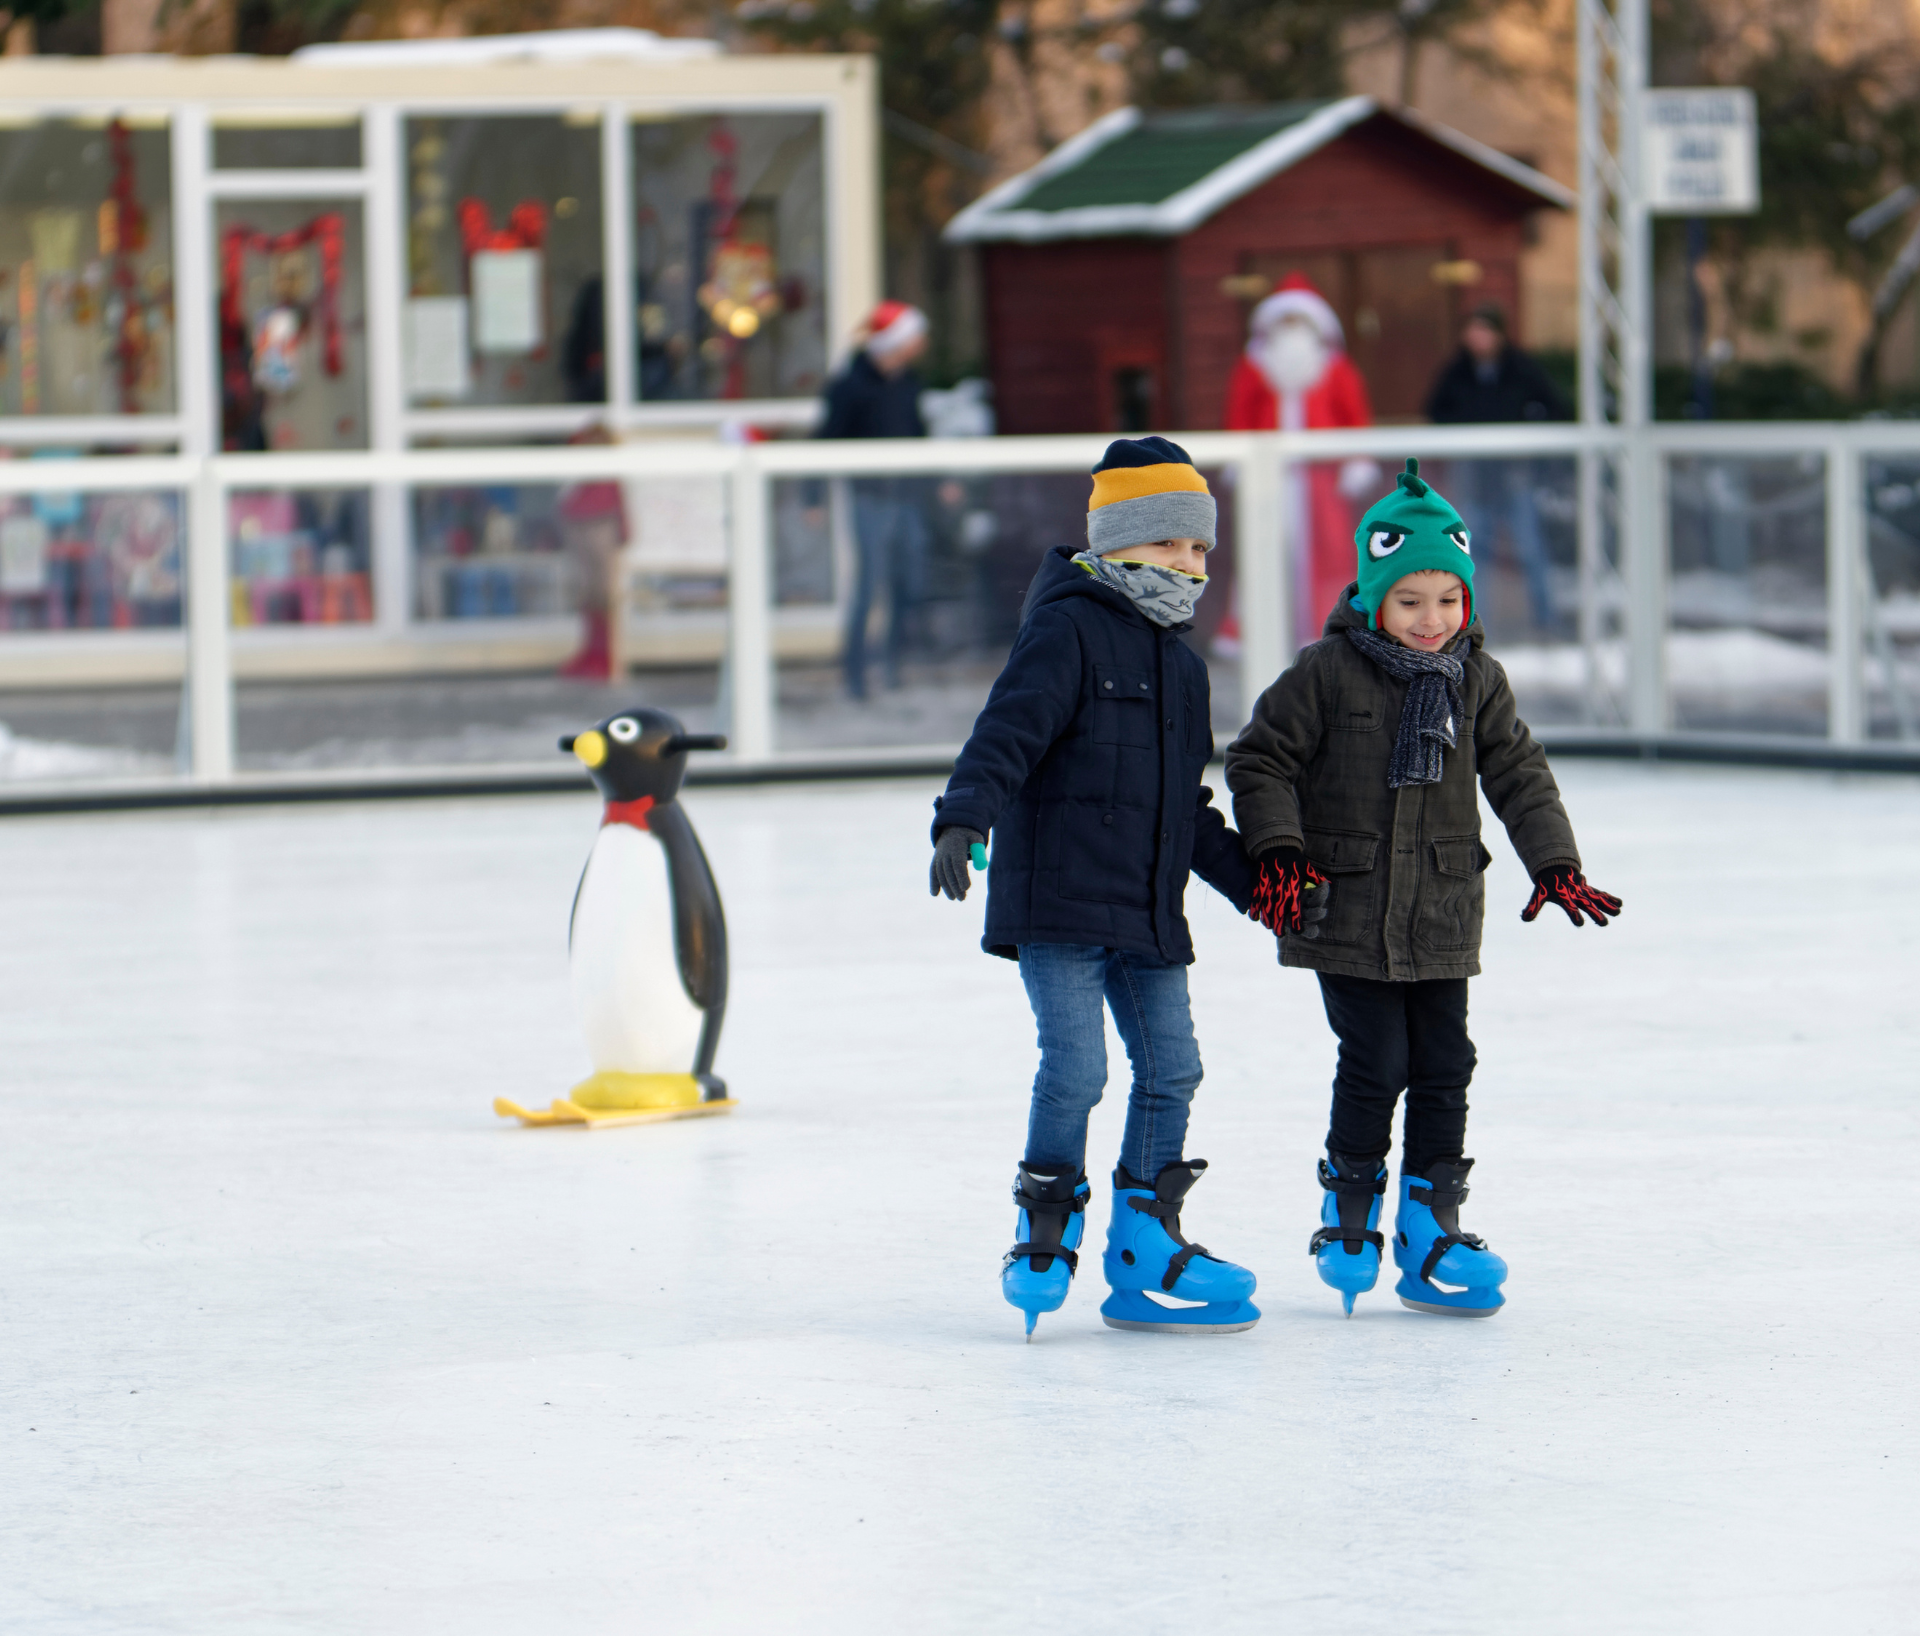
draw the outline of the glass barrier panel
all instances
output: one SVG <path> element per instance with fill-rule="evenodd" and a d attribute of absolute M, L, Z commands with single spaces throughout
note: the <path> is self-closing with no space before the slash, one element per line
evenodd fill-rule
<path fill-rule="evenodd" d="M 368 623 L 374 617 L 368 493 L 364 490 L 234 491 L 228 499 L 231 618 L 233 628 L 289 624 L 328 625 Z"/>
<path fill-rule="evenodd" d="M 245 452 L 360 449 L 368 446 L 366 324 L 362 206 L 358 200 L 248 200 L 220 202 L 216 207 L 219 363 L 222 398 L 222 448 Z"/>
<path fill-rule="evenodd" d="M 643 400 L 805 397 L 820 391 L 827 370 L 825 212 L 821 117 L 815 113 L 733 114 L 637 118 L 632 128 L 638 396 Z"/>
<path fill-rule="evenodd" d="M 215 170 L 359 169 L 362 165 L 362 121 L 358 112 L 328 113 L 291 113 L 285 110 L 262 111 L 216 110 L 212 128 L 212 165 Z"/>
<path fill-rule="evenodd" d="M 0 786 L 172 776 L 180 767 L 181 688 L 186 653 L 181 611 L 185 512 L 178 493 L 155 491 L 0 496 Z"/>
<path fill-rule="evenodd" d="M 1055 547 L 1085 548 L 1088 478 L 1075 473 L 972 473 L 891 478 L 782 479 L 773 484 L 774 578 L 773 646 L 777 669 L 775 743 L 781 751 L 895 748 L 950 748 L 964 742 L 1018 631 L 1025 597 L 1044 556 Z M 1239 700 L 1233 636 L 1232 507 L 1217 471 L 1206 473 L 1222 503 L 1218 551 L 1188 641 L 1210 663 L 1215 738 L 1222 745 L 1238 728 Z"/>
<path fill-rule="evenodd" d="M 725 516 L 718 479 L 417 488 L 407 498 L 413 534 L 413 622 L 401 628 L 365 624 L 360 605 L 340 605 L 342 631 L 319 646 L 279 628 L 289 617 L 305 622 L 310 605 L 276 584 L 256 629 L 236 632 L 237 764 L 244 771 L 514 766 L 565 769 L 557 741 L 636 703 L 666 710 L 696 733 L 728 730 L 721 672 L 728 632 Z M 303 532 L 364 551 L 370 497 L 360 493 L 234 495 L 235 506 L 256 507 L 256 539 L 294 542 L 258 548 L 266 567 L 299 550 Z M 237 564 L 246 520 L 235 517 Z"/>
<path fill-rule="evenodd" d="M 1912 742 L 1920 739 L 1920 457 L 1906 459 L 1870 458 L 1865 462 L 1867 513 L 1867 558 L 1863 602 L 1865 612 L 1864 673 L 1868 736 Z"/>
<path fill-rule="evenodd" d="M 1682 730 L 1824 735 L 1827 728 L 1828 686 L 1824 460 L 1812 455 L 1766 458 L 1674 457 L 1668 467 L 1671 530 L 1666 669 L 1673 725 Z"/>
<path fill-rule="evenodd" d="M 163 119 L 51 119 L 0 130 L 0 414 L 23 416 L 171 413 L 175 406 L 169 133 Z"/>
<path fill-rule="evenodd" d="M 417 117 L 406 121 L 408 288 L 404 324 L 407 395 L 416 407 L 462 407 L 605 401 L 602 193 L 599 116 L 590 112 L 564 116 Z"/>

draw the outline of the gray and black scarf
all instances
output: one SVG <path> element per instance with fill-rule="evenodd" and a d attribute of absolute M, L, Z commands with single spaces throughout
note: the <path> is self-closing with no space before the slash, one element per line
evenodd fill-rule
<path fill-rule="evenodd" d="M 1388 675 L 1409 683 L 1396 740 L 1391 755 L 1387 782 L 1390 789 L 1441 782 L 1444 750 L 1456 746 L 1456 723 L 1463 714 L 1460 686 L 1464 675 L 1463 660 L 1445 652 L 1426 653 L 1411 649 L 1372 631 L 1349 627 L 1346 633 L 1357 648 Z"/>
<path fill-rule="evenodd" d="M 1081 552 L 1071 559 L 1091 576 L 1124 594 L 1150 621 L 1167 629 L 1190 621 L 1207 583 L 1207 576 L 1196 576 L 1155 564 L 1122 561 L 1101 557 L 1090 550 Z"/>

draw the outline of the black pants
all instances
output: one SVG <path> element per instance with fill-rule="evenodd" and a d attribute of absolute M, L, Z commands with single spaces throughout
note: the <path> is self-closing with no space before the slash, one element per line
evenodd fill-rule
<path fill-rule="evenodd" d="M 1395 983 L 1319 972 L 1324 1005 L 1339 1044 L 1327 1149 L 1358 1159 L 1383 1159 L 1391 1149 L 1393 1113 L 1401 1091 L 1407 1092 L 1402 1169 L 1421 1175 L 1437 1159 L 1462 1157 L 1467 1110 L 1466 1092 L 1477 1058 L 1466 1028 L 1468 985 L 1466 978 Z"/>

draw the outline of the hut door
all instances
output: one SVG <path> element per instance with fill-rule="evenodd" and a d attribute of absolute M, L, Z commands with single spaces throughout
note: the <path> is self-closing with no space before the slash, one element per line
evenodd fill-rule
<path fill-rule="evenodd" d="M 1103 334 L 1096 339 L 1097 377 L 1095 395 L 1105 429 L 1135 437 L 1168 424 L 1163 350 L 1156 341 L 1125 334 Z"/>
<path fill-rule="evenodd" d="M 1351 312 L 1342 315 L 1347 322 L 1349 352 L 1366 381 L 1377 418 L 1385 422 L 1419 419 L 1430 388 L 1455 347 L 1452 285 L 1435 280 L 1434 267 L 1450 264 L 1449 246 L 1438 243 L 1361 252 L 1355 254 Z"/>

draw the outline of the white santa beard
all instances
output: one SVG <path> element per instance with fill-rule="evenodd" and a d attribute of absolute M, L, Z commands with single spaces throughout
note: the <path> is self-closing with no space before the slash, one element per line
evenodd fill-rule
<path fill-rule="evenodd" d="M 1319 337 L 1301 325 L 1287 324 L 1260 345 L 1255 360 L 1275 391 L 1282 394 L 1303 392 L 1318 384 L 1324 375 L 1329 361 L 1329 349 Z"/>

